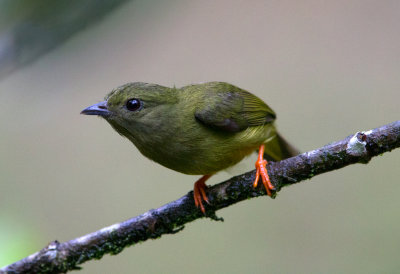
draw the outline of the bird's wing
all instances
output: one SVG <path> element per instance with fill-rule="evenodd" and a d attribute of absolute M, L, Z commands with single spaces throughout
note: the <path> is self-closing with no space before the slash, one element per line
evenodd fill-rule
<path fill-rule="evenodd" d="M 196 119 L 203 124 L 212 128 L 228 132 L 239 132 L 249 127 L 265 125 L 275 120 L 276 116 L 272 109 L 266 105 L 263 101 L 254 95 L 248 92 L 231 85 L 223 83 L 209 87 L 206 93 L 203 104 L 196 110 L 195 115 Z"/>

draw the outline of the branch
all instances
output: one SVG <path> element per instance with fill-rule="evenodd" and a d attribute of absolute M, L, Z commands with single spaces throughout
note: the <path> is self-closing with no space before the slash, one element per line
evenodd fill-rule
<path fill-rule="evenodd" d="M 40 251 L 1 269 L 0 273 L 45 273 L 64 272 L 71 270 L 80 269 L 79 265 L 86 261 L 93 259 L 100 259 L 106 252 L 114 255 L 119 253 L 126 247 L 146 240 L 160 237 L 164 234 L 174 234 L 184 229 L 183 225 L 196 219 L 205 217 L 194 205 L 192 191 L 179 199 L 163 206 L 126 221 L 102 229 L 84 236 L 62 243 L 54 241 Z M 320 174 L 356 163 L 368 163 L 373 157 L 396 148 L 400 146 L 400 120 L 390 124 L 364 132 L 359 132 L 342 140 L 279 162 L 270 162 L 267 166 L 271 180 L 278 193 L 283 187 L 291 185 Z M 211 205 L 206 205 L 206 216 L 216 220 L 221 220 L 215 215 L 215 211 L 250 198 L 261 196 L 266 194 L 263 187 L 253 188 L 252 184 L 256 172 L 253 170 L 208 188 L 208 197 Z"/>

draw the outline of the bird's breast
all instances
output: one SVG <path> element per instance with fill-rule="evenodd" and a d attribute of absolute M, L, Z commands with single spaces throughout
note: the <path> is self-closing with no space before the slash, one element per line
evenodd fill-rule
<path fill-rule="evenodd" d="M 265 129 L 251 130 L 251 129 L 238 133 L 226 133 L 216 132 L 207 128 L 200 124 L 195 125 L 186 129 L 178 126 L 172 130 L 166 130 L 160 127 L 158 132 L 148 136 L 143 140 L 132 140 L 143 155 L 152 160 L 166 167 L 179 172 L 187 174 L 196 174 L 201 175 L 208 174 L 212 174 L 236 164 L 246 156 L 253 152 L 266 138 Z"/>

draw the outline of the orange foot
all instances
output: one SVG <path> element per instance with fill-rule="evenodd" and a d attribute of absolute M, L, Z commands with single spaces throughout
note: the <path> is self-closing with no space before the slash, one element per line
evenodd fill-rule
<path fill-rule="evenodd" d="M 206 180 L 212 176 L 210 175 L 204 175 L 204 176 L 199 179 L 199 180 L 195 182 L 194 187 L 194 192 L 193 190 L 194 196 L 194 200 L 196 207 L 200 208 L 204 215 L 205 213 L 205 209 L 203 205 L 203 200 L 208 203 L 209 203 L 209 201 L 206 195 L 205 191 L 207 188 L 207 187 L 205 183 Z"/>
<path fill-rule="evenodd" d="M 266 167 L 267 161 L 263 158 L 265 146 L 266 145 L 262 144 L 259 149 L 259 153 L 258 158 L 255 164 L 256 170 L 256 177 L 254 182 L 253 185 L 254 188 L 257 187 L 260 175 L 268 196 L 272 196 L 271 190 L 275 190 L 275 188 L 272 184 L 269 178 L 269 176 Z"/>

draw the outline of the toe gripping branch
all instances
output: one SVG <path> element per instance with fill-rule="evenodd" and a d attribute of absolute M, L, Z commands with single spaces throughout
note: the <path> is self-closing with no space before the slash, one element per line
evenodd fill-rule
<path fill-rule="evenodd" d="M 209 204 L 209 201 L 205 191 L 206 191 L 207 187 L 207 186 L 205 183 L 208 178 L 212 176 L 210 175 L 204 175 L 194 184 L 194 188 L 193 192 L 194 200 L 196 207 L 200 208 L 200 209 L 204 215 L 205 213 L 205 209 L 203 204 L 203 200 L 207 203 Z"/>
<path fill-rule="evenodd" d="M 269 177 L 266 166 L 268 162 L 263 157 L 265 148 L 265 144 L 262 144 L 259 149 L 258 159 L 257 160 L 255 164 L 256 169 L 256 173 L 255 180 L 253 184 L 254 189 L 258 186 L 259 178 L 261 177 L 264 186 L 266 190 L 268 196 L 272 197 L 272 193 L 271 191 L 275 190 L 275 188 L 272 184 Z"/>

